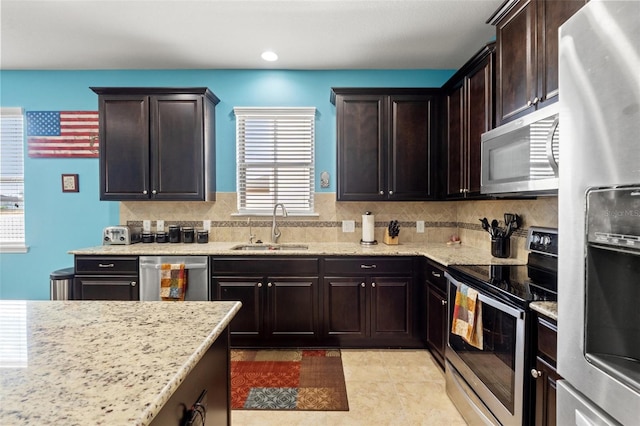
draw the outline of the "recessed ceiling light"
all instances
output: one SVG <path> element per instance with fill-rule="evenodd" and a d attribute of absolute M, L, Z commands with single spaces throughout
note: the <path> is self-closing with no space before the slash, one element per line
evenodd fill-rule
<path fill-rule="evenodd" d="M 271 62 L 275 61 L 278 59 L 278 55 L 274 52 L 270 51 L 264 51 L 261 56 L 263 60 Z"/>

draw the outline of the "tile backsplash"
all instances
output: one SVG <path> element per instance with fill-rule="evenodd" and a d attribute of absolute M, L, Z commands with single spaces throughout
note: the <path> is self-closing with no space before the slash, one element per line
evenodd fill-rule
<path fill-rule="evenodd" d="M 526 231 L 530 226 L 557 227 L 557 197 L 541 197 L 536 199 L 516 200 L 451 201 L 435 202 L 336 202 L 335 193 L 316 193 L 315 208 L 318 215 L 298 217 L 290 215 L 286 218 L 278 217 L 278 225 L 282 232 L 279 242 L 359 242 L 362 235 L 362 213 L 370 210 L 375 216 L 375 238 L 381 245 L 387 223 L 392 220 L 398 220 L 400 228 L 399 242 L 446 242 L 454 234 L 458 235 L 464 244 L 490 251 L 490 237 L 481 227 L 479 219 L 485 217 L 490 221 L 495 218 L 504 226 L 503 217 L 505 212 L 519 214 L 523 221 L 522 228 L 512 235 L 512 256 L 526 261 L 527 253 L 524 249 Z M 168 202 L 152 201 L 120 203 L 120 223 L 141 225 L 143 220 L 151 220 L 154 227 L 156 220 L 165 220 L 165 225 L 174 224 L 202 227 L 202 220 L 211 220 L 210 241 L 248 242 L 250 233 L 265 242 L 270 242 L 271 216 L 237 216 L 236 193 L 217 193 L 217 200 L 213 202 Z M 342 232 L 342 220 L 355 221 L 355 232 Z M 424 221 L 424 233 L 416 232 L 416 221 Z"/>

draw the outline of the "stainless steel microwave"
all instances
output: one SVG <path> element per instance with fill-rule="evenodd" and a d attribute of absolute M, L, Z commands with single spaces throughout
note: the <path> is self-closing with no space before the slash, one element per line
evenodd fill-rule
<path fill-rule="evenodd" d="M 558 103 L 555 103 L 544 108 L 482 134 L 481 141 L 481 193 L 499 196 L 536 195 L 550 195 L 557 194 L 558 188 L 559 139 Z"/>

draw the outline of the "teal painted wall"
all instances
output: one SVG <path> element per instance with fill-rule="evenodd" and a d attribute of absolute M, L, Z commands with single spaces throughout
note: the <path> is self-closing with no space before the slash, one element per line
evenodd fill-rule
<path fill-rule="evenodd" d="M 316 135 L 316 174 L 327 170 L 331 176 L 331 188 L 316 190 L 335 192 L 336 161 L 335 108 L 329 101 L 331 87 L 439 87 L 453 74 L 454 70 L 364 70 L 330 71 L 244 70 L 120 70 L 116 71 L 0 71 L 0 107 L 21 107 L 25 110 L 97 110 L 97 96 L 88 88 L 92 86 L 207 86 L 222 100 L 216 108 L 216 163 L 217 191 L 222 192 L 235 192 L 235 126 L 233 106 L 315 106 L 317 110 Z M 98 159 L 38 159 L 25 157 L 25 181 L 26 235 L 29 252 L 25 254 L 0 254 L 0 299 L 49 299 L 49 275 L 53 270 L 73 266 L 73 256 L 66 253 L 70 250 L 99 245 L 102 228 L 119 223 L 119 203 L 99 201 Z M 80 193 L 61 193 L 60 176 L 63 172 L 79 174 Z"/>

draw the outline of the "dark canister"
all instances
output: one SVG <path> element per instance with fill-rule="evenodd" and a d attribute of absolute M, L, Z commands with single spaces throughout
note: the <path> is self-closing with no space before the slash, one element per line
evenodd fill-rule
<path fill-rule="evenodd" d="M 491 252 L 492 256 L 499 258 L 506 258 L 510 257 L 510 237 L 491 237 Z"/>
<path fill-rule="evenodd" d="M 195 239 L 194 227 L 183 227 L 182 230 L 182 241 L 185 243 L 194 243 Z"/>
<path fill-rule="evenodd" d="M 197 243 L 201 243 L 200 244 L 204 243 L 208 243 L 209 238 L 209 234 L 207 230 L 197 230 Z"/>
<path fill-rule="evenodd" d="M 154 234 L 150 232 L 143 232 L 142 235 L 142 242 L 145 243 L 153 243 L 155 239 L 154 236 Z"/>
<path fill-rule="evenodd" d="M 159 243 L 168 243 L 169 239 L 168 234 L 166 231 L 160 231 L 156 233 L 156 242 Z"/>
<path fill-rule="evenodd" d="M 169 228 L 169 242 L 172 243 L 179 243 L 181 240 L 181 230 L 179 226 L 175 225 L 170 225 Z"/>

